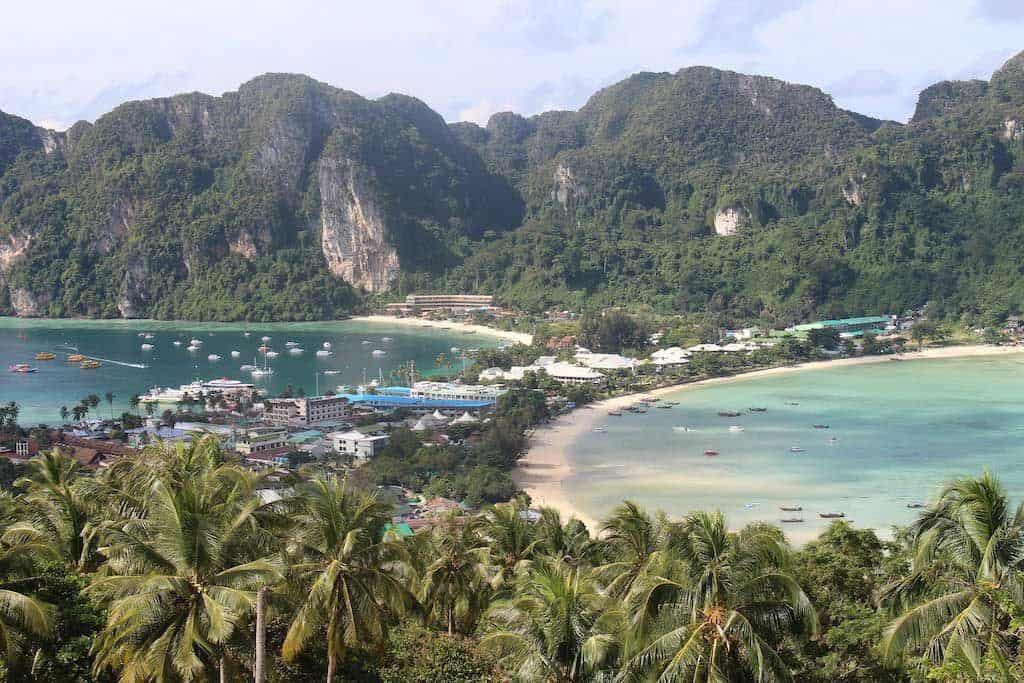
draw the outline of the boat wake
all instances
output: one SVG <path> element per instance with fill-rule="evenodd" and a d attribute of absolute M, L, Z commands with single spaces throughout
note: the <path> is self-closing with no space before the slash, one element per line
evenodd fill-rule
<path fill-rule="evenodd" d="M 62 345 L 57 347 L 60 350 L 69 350 L 72 352 L 80 354 L 86 359 L 93 360 L 116 365 L 138 369 L 145 369 L 149 368 L 149 364 L 127 362 L 109 359 L 82 354 L 78 348 L 68 345 Z"/>

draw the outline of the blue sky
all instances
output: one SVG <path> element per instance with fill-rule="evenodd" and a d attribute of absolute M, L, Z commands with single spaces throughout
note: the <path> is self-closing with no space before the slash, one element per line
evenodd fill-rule
<path fill-rule="evenodd" d="M 529 114 L 555 108 L 578 108 L 597 89 L 638 71 L 672 71 L 698 64 L 772 76 L 823 88 L 843 107 L 878 117 L 907 120 L 921 88 L 941 79 L 988 77 L 1005 59 L 1024 49 L 1024 0 L 856 0 L 768 0 L 764 2 L 725 0 L 626 1 L 588 0 L 341 2 L 334 0 L 92 0 L 50 0 L 42 5 L 20 1 L 4 8 L 0 31 L 0 109 L 52 127 L 65 127 L 80 119 L 92 120 L 122 101 L 198 90 L 218 95 L 267 70 L 300 72 L 370 97 L 398 91 L 419 97 L 449 120 L 485 121 L 493 112 L 508 110 Z"/>

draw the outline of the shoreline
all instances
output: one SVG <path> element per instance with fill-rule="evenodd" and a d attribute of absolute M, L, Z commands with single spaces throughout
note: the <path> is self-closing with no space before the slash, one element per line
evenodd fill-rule
<path fill-rule="evenodd" d="M 365 315 L 351 317 L 346 321 L 379 324 L 387 324 L 399 326 L 440 329 L 444 328 L 463 333 L 477 333 L 490 335 L 531 346 L 533 337 L 528 333 L 502 330 L 483 325 L 453 321 L 440 321 L 417 318 L 400 317 L 384 315 Z"/>
<path fill-rule="evenodd" d="M 605 418 L 609 410 L 617 410 L 636 403 L 641 396 L 658 397 L 678 393 L 699 386 L 739 382 L 769 376 L 814 370 L 888 362 L 895 357 L 905 361 L 919 360 L 963 358 L 1024 353 L 1024 347 L 1009 346 L 967 345 L 931 348 L 894 355 L 883 355 L 808 362 L 803 364 L 761 369 L 729 376 L 712 378 L 662 387 L 648 391 L 621 395 L 602 400 L 563 415 L 536 429 L 531 435 L 528 450 L 512 473 L 514 482 L 531 496 L 534 505 L 555 508 L 566 522 L 571 516 L 579 519 L 595 534 L 599 528 L 597 520 L 578 509 L 570 498 L 571 492 L 565 489 L 565 481 L 575 472 L 568 453 L 575 442 L 584 434 L 590 431 Z"/>

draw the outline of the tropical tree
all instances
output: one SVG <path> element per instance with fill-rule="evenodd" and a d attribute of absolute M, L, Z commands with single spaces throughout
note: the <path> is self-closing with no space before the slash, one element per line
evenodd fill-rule
<path fill-rule="evenodd" d="M 28 680 L 28 676 L 14 679 L 13 674 L 21 670 L 34 651 L 38 650 L 42 641 L 51 631 L 53 623 L 53 607 L 32 596 L 30 589 L 35 582 L 34 571 L 34 561 L 52 557 L 53 553 L 45 544 L 12 542 L 6 539 L 0 545 L 0 664 L 11 675 L 4 680 Z"/>
<path fill-rule="evenodd" d="M 81 404 L 77 404 L 79 405 L 74 406 L 71 411 L 74 422 L 81 422 L 84 418 L 88 411 L 87 407 Z"/>
<path fill-rule="evenodd" d="M 301 488 L 296 500 L 294 536 L 288 542 L 288 553 L 295 560 L 291 570 L 308 590 L 306 599 L 296 612 L 285 639 L 282 652 L 286 661 L 292 661 L 307 648 L 314 637 L 325 634 L 328 666 L 327 681 L 332 682 L 337 668 L 347 648 L 367 646 L 384 640 L 391 617 L 400 613 L 410 604 L 412 597 L 403 585 L 397 560 L 400 556 L 401 544 L 383 539 L 385 525 L 389 520 L 389 508 L 374 495 L 350 489 L 346 483 L 317 479 Z"/>
<path fill-rule="evenodd" d="M 611 677 L 619 650 L 623 625 L 622 612 L 600 589 L 588 571 L 559 560 L 545 560 L 537 561 L 532 570 L 518 577 L 513 597 L 494 604 L 488 612 L 482 646 L 493 652 L 515 675 L 516 680 L 541 682 L 554 681 L 567 683 Z"/>
<path fill-rule="evenodd" d="M 538 549 L 547 556 L 556 559 L 561 559 L 569 565 L 580 565 L 590 561 L 600 546 L 592 541 L 585 525 L 573 516 L 563 525 L 559 512 L 553 508 L 545 507 L 540 509 L 540 516 L 535 525 Z"/>
<path fill-rule="evenodd" d="M 99 550 L 107 559 L 106 575 L 98 576 L 88 590 L 108 606 L 107 623 L 93 645 L 96 671 L 117 670 L 122 681 L 204 680 L 219 668 L 222 680 L 226 677 L 225 644 L 243 625 L 255 605 L 255 590 L 280 579 L 280 564 L 269 557 L 252 557 L 263 552 L 256 514 L 262 503 L 251 492 L 238 468 L 220 464 L 219 451 L 208 438 L 195 445 L 149 448 L 132 466 L 136 471 L 123 488 L 123 497 L 115 506 L 125 514 L 102 525 L 104 544 Z M 150 482 L 143 497 L 138 496 L 141 483 Z"/>
<path fill-rule="evenodd" d="M 804 591 L 786 570 L 788 551 L 780 530 L 766 525 L 754 524 L 737 533 L 729 532 L 723 514 L 698 512 L 685 518 L 678 537 L 671 540 L 668 554 L 680 560 L 659 562 L 656 570 L 646 572 L 633 586 L 628 600 L 634 651 L 623 671 L 624 679 L 655 677 L 659 680 L 722 681 L 762 681 L 791 680 L 791 674 L 775 649 L 786 635 L 811 635 L 817 632 L 817 617 Z"/>
<path fill-rule="evenodd" d="M 482 560 L 486 555 L 479 546 L 478 523 L 474 520 L 461 524 L 451 517 L 444 524 L 435 526 L 431 534 L 432 548 L 435 559 L 424 569 L 418 597 L 429 619 L 445 628 L 450 636 L 458 632 L 471 632 L 488 603 L 490 595 L 485 564 Z"/>
<path fill-rule="evenodd" d="M 1011 611 L 1020 611 L 1024 601 L 1024 508 L 1012 508 L 999 481 L 987 472 L 979 478 L 954 480 L 943 488 L 934 504 L 922 512 L 911 528 L 914 555 L 909 575 L 887 587 L 885 602 L 901 614 L 889 625 L 882 645 L 885 656 L 892 661 L 909 652 L 924 652 L 934 663 L 941 663 L 973 680 L 983 679 L 990 668 L 1000 680 L 1019 680 L 1023 672 L 1011 662 L 1020 646 L 1019 624 L 1013 624 Z"/>
<path fill-rule="evenodd" d="M 137 394 L 133 394 L 129 399 L 129 405 L 134 412 L 138 413 L 138 407 L 141 402 L 141 397 Z"/>
<path fill-rule="evenodd" d="M 59 411 L 62 423 L 66 423 L 69 415 L 69 409 L 65 406 L 61 406 L 60 411 Z"/>
<path fill-rule="evenodd" d="M 604 522 L 601 532 L 602 542 L 609 560 L 600 567 L 598 574 L 611 595 L 622 598 L 629 593 L 635 581 L 641 577 L 662 543 L 660 524 L 666 521 L 662 518 L 655 520 L 634 502 L 625 501 L 614 509 L 611 516 Z"/>
<path fill-rule="evenodd" d="M 110 411 L 111 419 L 113 419 L 113 408 L 112 408 L 114 400 L 116 397 L 114 393 L 108 390 L 104 395 L 105 400 L 108 403 L 108 407 Z"/>
<path fill-rule="evenodd" d="M 489 557 L 488 561 L 492 572 L 491 584 L 493 589 L 497 591 L 510 587 L 517 573 L 528 569 L 537 548 L 538 541 L 534 524 L 530 521 L 524 507 L 517 502 L 496 506 L 485 514 L 481 534 Z"/>

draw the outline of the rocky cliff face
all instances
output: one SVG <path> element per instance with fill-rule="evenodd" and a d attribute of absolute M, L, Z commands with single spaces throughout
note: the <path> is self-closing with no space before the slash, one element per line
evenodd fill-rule
<path fill-rule="evenodd" d="M 744 227 L 749 223 L 749 214 L 741 205 L 730 205 L 717 212 L 714 219 L 714 229 L 716 234 L 722 236 L 731 236 L 735 235 Z"/>
<path fill-rule="evenodd" d="M 388 241 L 388 233 L 382 209 L 375 194 L 374 182 L 370 173 L 360 164 L 351 159 L 327 157 L 321 161 L 317 175 L 321 202 L 321 235 L 322 251 L 330 271 L 351 284 L 371 293 L 385 292 L 397 276 L 399 269 L 398 255 L 395 249 Z"/>

